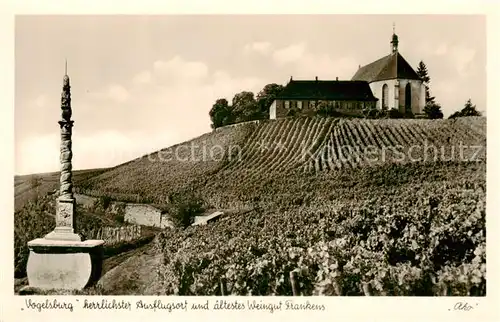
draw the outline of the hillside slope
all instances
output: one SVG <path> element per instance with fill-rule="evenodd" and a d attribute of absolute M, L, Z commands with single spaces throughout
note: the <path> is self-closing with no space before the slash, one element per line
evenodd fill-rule
<path fill-rule="evenodd" d="M 15 210 L 21 209 L 28 201 L 33 200 L 38 196 L 44 196 L 48 193 L 50 193 L 59 188 L 60 172 L 51 172 L 53 173 L 48 173 L 14 176 L 14 183 Z M 98 175 L 104 172 L 107 169 L 91 169 L 87 170 L 77 170 L 73 171 L 73 181 L 77 186 L 79 182 Z"/>
<path fill-rule="evenodd" d="M 456 120 L 428 120 L 400 119 L 383 120 L 316 118 L 301 118 L 269 120 L 258 123 L 248 123 L 226 127 L 172 147 L 113 168 L 77 185 L 94 195 L 108 195 L 116 199 L 146 202 L 165 203 L 171 194 L 191 190 L 198 192 L 209 205 L 215 207 L 231 206 L 235 193 L 260 187 L 270 182 L 288 180 L 287 177 L 304 177 L 305 183 L 309 181 L 307 173 L 348 173 L 352 170 L 394 165 L 444 162 L 458 164 L 484 161 L 486 156 L 486 119 L 482 117 L 463 118 Z M 276 186 L 269 190 L 276 193 Z"/>
<path fill-rule="evenodd" d="M 244 124 L 229 126 L 203 135 L 194 139 L 150 154 L 115 167 L 76 186 L 86 193 L 97 196 L 108 195 L 114 198 L 126 201 L 141 202 L 153 201 L 157 203 L 165 203 L 171 193 L 193 186 L 202 179 L 215 173 L 224 165 L 227 159 L 226 153 L 230 150 L 230 146 L 242 146 L 247 138 L 255 129 L 256 123 L 248 123 Z"/>
<path fill-rule="evenodd" d="M 108 294 L 141 294 L 218 295 L 224 279 L 229 295 L 291 295 L 290 272 L 295 271 L 302 295 L 475 295 L 484 296 L 486 291 L 485 267 L 486 167 L 486 118 L 470 118 L 455 120 L 356 120 L 313 118 L 297 118 L 271 121 L 231 128 L 203 136 L 197 142 L 209 142 L 213 148 L 223 142 L 225 159 L 213 160 L 168 161 L 155 164 L 143 158 L 118 167 L 91 179 L 99 189 L 96 193 L 119 192 L 116 197 L 146 191 L 143 197 L 159 201 L 171 192 L 195 191 L 209 207 L 235 211 L 212 224 L 164 231 L 156 237 L 150 253 L 132 257 L 105 275 L 100 283 Z M 136 265 L 141 270 L 149 266 L 155 273 L 142 277 L 133 273 Z M 463 150 L 464 146 L 475 148 L 471 151 Z M 119 276 L 128 276 L 124 284 Z M 189 146 L 190 141 L 178 146 Z M 398 158 L 402 154 L 410 157 Z"/>

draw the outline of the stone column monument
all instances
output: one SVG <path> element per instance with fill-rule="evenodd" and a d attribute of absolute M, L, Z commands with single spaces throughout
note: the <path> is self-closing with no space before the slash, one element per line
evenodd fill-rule
<path fill-rule="evenodd" d="M 29 286 L 44 289 L 81 289 L 95 282 L 100 276 L 102 264 L 102 250 L 103 240 L 82 240 L 75 230 L 76 208 L 75 199 L 73 195 L 72 174 L 72 129 L 73 125 L 71 105 L 70 82 L 66 69 L 65 75 L 63 79 L 63 88 L 61 99 L 62 118 L 59 122 L 61 136 L 60 155 L 61 168 L 59 196 L 56 203 L 56 228 L 43 238 L 38 238 L 27 243 L 30 250 L 27 267 Z"/>
<path fill-rule="evenodd" d="M 71 105 L 70 81 L 66 72 L 63 81 L 63 89 L 61 97 L 61 104 L 62 116 L 59 122 L 61 139 L 60 148 L 60 158 L 61 168 L 59 197 L 57 198 L 56 213 L 56 227 L 54 231 L 45 236 L 46 239 L 59 240 L 70 240 L 81 241 L 81 237 L 74 232 L 75 226 L 75 199 L 73 196 L 72 171 L 72 129 L 74 121 L 71 120 L 72 112 Z"/>

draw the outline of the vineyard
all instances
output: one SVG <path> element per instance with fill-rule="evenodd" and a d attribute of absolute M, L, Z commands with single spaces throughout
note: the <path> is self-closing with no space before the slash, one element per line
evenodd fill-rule
<path fill-rule="evenodd" d="M 207 209 L 229 209 L 231 214 L 210 225 L 164 230 L 153 241 L 155 256 L 163 258 L 161 265 L 153 268 L 157 274 L 155 290 L 161 289 L 163 294 L 196 295 L 292 295 L 294 284 L 302 295 L 486 295 L 486 209 L 486 118 L 470 117 L 450 120 L 392 119 L 351 119 L 307 117 L 245 123 L 221 128 L 199 137 L 87 177 L 75 183 L 76 188 L 86 194 L 109 199 L 165 205 L 177 194 L 198 197 Z M 16 253 L 24 254 L 26 241 L 52 229 L 53 217 L 41 215 L 35 230 L 30 213 L 46 213 L 45 204 L 29 203 L 16 217 Z M 80 225 L 97 236 L 104 222 L 88 220 L 92 216 L 82 216 Z M 22 268 L 22 255 L 15 262 Z M 110 229 L 114 235 L 122 229 Z M 290 276 L 296 276 L 292 284 Z"/>
<path fill-rule="evenodd" d="M 396 123 L 392 120 L 370 120 L 360 119 L 351 121 L 341 120 L 329 134 L 325 143 L 313 156 L 311 161 L 305 164 L 306 169 L 319 171 L 324 169 L 347 168 L 353 168 L 390 163 L 420 161 L 424 162 L 435 161 L 478 161 L 485 160 L 486 154 L 486 134 L 477 129 L 482 126 L 479 121 L 468 124 L 446 120 L 438 120 L 431 122 L 427 120 L 400 120 Z"/>
<path fill-rule="evenodd" d="M 450 189 L 429 198 L 429 189 L 416 196 L 402 187 L 400 198 L 387 202 L 382 198 L 356 201 L 356 205 L 337 206 L 329 204 L 268 209 L 258 209 L 252 212 L 222 219 L 211 225 L 179 231 L 164 231 L 156 240 L 156 250 L 164 256 L 163 264 L 158 270 L 164 294 L 195 295 L 221 295 L 221 281 L 225 281 L 228 295 L 293 295 L 289 278 L 291 271 L 296 272 L 297 282 L 302 295 L 422 295 L 486 295 L 485 228 L 485 186 L 471 189 Z"/>
<path fill-rule="evenodd" d="M 166 203 L 170 195 L 188 190 L 200 192 L 204 200 L 213 197 L 204 195 L 205 191 L 211 195 L 213 190 L 223 194 L 238 187 L 254 186 L 284 176 L 295 176 L 302 171 L 311 174 L 361 169 L 400 164 L 405 164 L 448 163 L 475 163 L 485 161 L 486 154 L 485 118 L 471 117 L 466 120 L 379 120 L 300 117 L 291 119 L 279 119 L 258 123 L 251 123 L 223 128 L 195 139 L 126 163 L 75 185 L 85 190 L 87 194 L 98 196 L 107 195 L 117 200 L 140 202 Z M 209 206 L 222 207 L 217 203 Z"/>

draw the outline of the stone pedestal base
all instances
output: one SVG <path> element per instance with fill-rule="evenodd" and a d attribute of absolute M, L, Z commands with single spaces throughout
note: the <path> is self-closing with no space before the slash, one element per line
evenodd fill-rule
<path fill-rule="evenodd" d="M 75 199 L 73 198 L 58 197 L 56 201 L 56 228 L 50 233 L 43 238 L 53 240 L 76 241 L 81 241 L 81 237 L 77 234 L 74 233 L 75 221 L 75 217 L 74 215 L 76 206 Z"/>
<path fill-rule="evenodd" d="M 100 278 L 102 267 L 104 240 L 88 240 L 84 241 L 58 240 L 40 238 L 28 242 L 28 246 L 30 250 L 27 266 L 27 273 L 29 286 L 45 290 L 52 289 L 80 290 L 95 283 Z"/>

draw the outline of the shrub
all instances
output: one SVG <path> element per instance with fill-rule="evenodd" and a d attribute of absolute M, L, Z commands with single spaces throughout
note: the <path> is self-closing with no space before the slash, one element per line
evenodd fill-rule
<path fill-rule="evenodd" d="M 365 109 L 363 112 L 365 118 L 376 119 L 376 118 L 380 118 L 382 114 L 381 115 L 381 111 L 375 108 L 371 109 Z"/>
<path fill-rule="evenodd" d="M 402 114 L 398 109 L 394 108 L 393 108 L 388 111 L 388 117 L 393 119 L 397 119 L 404 118 L 404 114 Z"/>
<path fill-rule="evenodd" d="M 173 221 L 175 226 L 182 228 L 186 228 L 192 224 L 196 215 L 200 214 L 203 210 L 203 204 L 202 200 L 198 197 L 191 193 L 185 194 L 180 193 L 169 197 L 171 202 L 169 206 L 169 212 Z"/>
<path fill-rule="evenodd" d="M 110 197 L 106 195 L 102 195 L 104 196 L 100 196 L 99 201 L 100 205 L 102 206 L 103 210 L 106 210 L 109 206 L 111 202 L 111 197 Z"/>
<path fill-rule="evenodd" d="M 114 219 L 117 223 L 122 224 L 124 223 L 124 212 L 120 211 L 116 214 L 115 213 Z"/>

